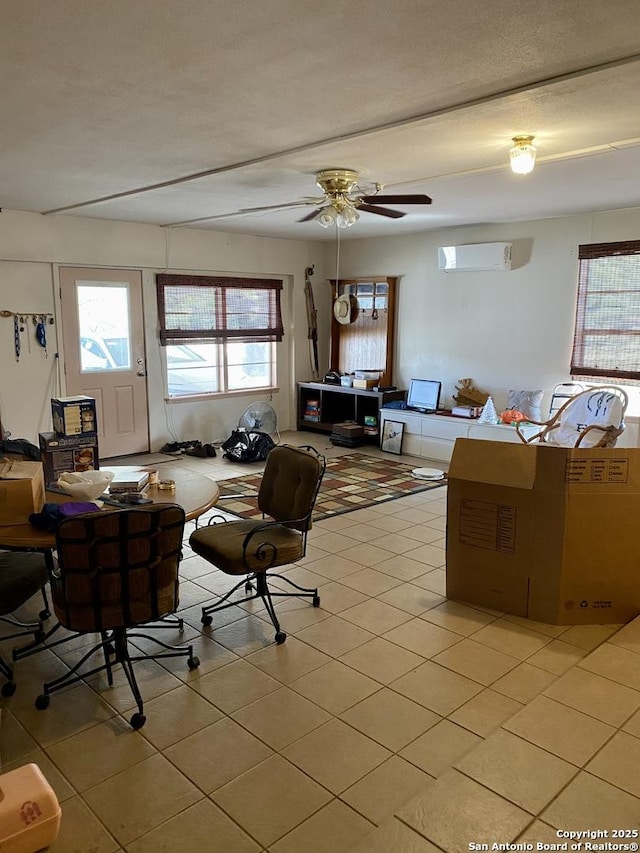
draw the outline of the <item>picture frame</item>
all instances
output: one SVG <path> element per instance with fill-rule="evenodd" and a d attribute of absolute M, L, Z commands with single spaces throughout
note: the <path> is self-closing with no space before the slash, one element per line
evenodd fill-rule
<path fill-rule="evenodd" d="M 383 426 L 381 441 L 381 451 L 393 453 L 397 455 L 401 455 L 402 449 L 402 443 L 404 428 L 404 423 L 395 421 L 385 420 Z"/>

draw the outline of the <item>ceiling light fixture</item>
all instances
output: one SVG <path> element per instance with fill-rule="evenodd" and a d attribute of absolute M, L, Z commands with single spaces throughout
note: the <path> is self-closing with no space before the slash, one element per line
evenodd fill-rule
<path fill-rule="evenodd" d="M 331 203 L 320 209 L 316 217 L 316 221 L 324 228 L 328 228 L 334 225 L 342 229 L 352 226 L 359 218 L 359 214 L 353 204 L 342 199 L 338 199 Z"/>
<path fill-rule="evenodd" d="M 514 145 L 509 152 L 511 169 L 516 174 L 527 174 L 533 171 L 535 164 L 537 149 L 532 144 L 534 137 L 530 135 L 520 135 L 512 138 Z"/>

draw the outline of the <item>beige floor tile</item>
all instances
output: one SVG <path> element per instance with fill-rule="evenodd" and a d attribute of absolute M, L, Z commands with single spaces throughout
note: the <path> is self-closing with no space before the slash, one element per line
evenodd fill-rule
<path fill-rule="evenodd" d="M 338 795 L 392 755 L 389 751 L 338 719 L 334 719 L 323 726 L 315 730 L 282 751 L 283 755 L 323 786 Z"/>
<path fill-rule="evenodd" d="M 440 721 L 440 716 L 389 689 L 384 688 L 355 705 L 341 714 L 341 719 L 361 732 L 395 753 Z"/>
<path fill-rule="evenodd" d="M 411 522 L 390 515 L 388 516 L 380 516 L 376 521 L 375 527 L 377 531 L 385 531 L 389 533 L 396 533 L 403 531 L 406 536 L 410 538 L 415 538 L 412 533 L 417 527 Z"/>
<path fill-rule="evenodd" d="M 499 730 L 456 763 L 456 768 L 471 778 L 532 814 L 538 814 L 578 772 L 575 766 L 504 730 Z"/>
<path fill-rule="evenodd" d="M 430 661 L 426 661 L 423 665 L 401 677 L 389 685 L 391 689 L 418 703 L 442 716 L 446 716 L 462 705 L 482 690 L 481 685 L 469 679 Z"/>
<path fill-rule="evenodd" d="M 425 570 L 424 564 L 408 558 L 402 555 L 398 555 L 381 562 L 376 565 L 376 570 L 386 574 L 400 581 L 409 581 L 424 574 Z"/>
<path fill-rule="evenodd" d="M 342 584 L 371 596 L 376 596 L 387 591 L 400 584 L 401 580 L 384 573 L 371 568 L 367 568 L 347 576 L 342 579 Z"/>
<path fill-rule="evenodd" d="M 640 618 L 637 618 L 612 635 L 609 642 L 640 654 Z"/>
<path fill-rule="evenodd" d="M 428 590 L 446 597 L 446 575 L 444 569 L 434 569 L 412 580 L 414 584 Z"/>
<path fill-rule="evenodd" d="M 348 528 L 359 527 L 357 520 L 353 520 L 354 513 L 346 513 L 324 519 L 318 522 L 314 522 L 314 528 L 320 531 L 342 531 Z"/>
<path fill-rule="evenodd" d="M 373 770 L 357 783 L 342 793 L 340 798 L 374 824 L 380 825 L 393 816 L 395 812 L 423 790 L 433 778 L 400 757 L 394 755 Z"/>
<path fill-rule="evenodd" d="M 419 540 L 413 539 L 406 531 L 400 532 L 393 532 L 376 530 L 374 536 L 370 541 L 373 546 L 381 547 L 395 555 L 400 555 L 417 547 Z M 399 523 L 407 523 L 401 519 L 395 519 Z"/>
<path fill-rule="evenodd" d="M 445 600 L 442 604 L 434 607 L 423 613 L 422 618 L 426 620 L 463 636 L 469 636 L 477 632 L 483 627 L 494 621 L 495 617 L 458 602 Z"/>
<path fill-rule="evenodd" d="M 404 611 L 376 599 L 372 598 L 341 612 L 340 617 L 375 634 L 381 634 L 411 619 L 410 615 Z"/>
<path fill-rule="evenodd" d="M 3 768 L 7 765 L 17 762 L 25 763 L 28 756 L 39 749 L 39 744 L 27 731 L 16 717 L 7 708 L 2 708 L 0 724 L 0 756 Z"/>
<path fill-rule="evenodd" d="M 425 544 L 431 544 L 439 540 L 442 535 L 441 531 L 430 526 L 422 525 L 416 525 L 411 528 L 410 533 L 410 538 L 421 542 Z"/>
<path fill-rule="evenodd" d="M 215 629 L 211 635 L 216 641 L 239 656 L 243 657 L 269 645 L 273 643 L 275 631 L 272 624 L 264 621 L 256 616 L 250 615 L 244 618 Z"/>
<path fill-rule="evenodd" d="M 284 644 L 275 644 L 247 656 L 246 661 L 285 685 L 330 661 L 330 657 L 317 649 L 293 637 L 289 637 Z"/>
<path fill-rule="evenodd" d="M 274 599 L 276 614 L 282 630 L 289 636 L 296 634 L 305 628 L 318 623 L 329 617 L 330 613 L 320 607 L 314 607 L 309 599 L 302 599 L 297 597 Z M 274 630 L 270 617 L 264 608 L 258 615 L 267 625 L 270 631 Z"/>
<path fill-rule="evenodd" d="M 119 713 L 129 717 L 131 711 L 136 711 L 136 702 L 123 668 L 119 665 L 113 668 L 113 685 L 110 687 L 105 673 L 87 678 L 86 683 Z M 161 665 L 153 660 L 145 660 L 134 663 L 134 671 L 137 683 L 143 700 L 148 701 L 178 687 L 182 682 Z M 51 708 L 58 698 L 55 693 L 51 699 Z M 189 672 L 185 657 L 183 661 L 186 672 Z"/>
<path fill-rule="evenodd" d="M 580 661 L 579 666 L 585 669 L 637 690 L 640 690 L 640 668 L 638 664 L 639 658 L 637 654 L 626 649 L 609 643 L 605 643 Z"/>
<path fill-rule="evenodd" d="M 578 766 L 584 765 L 613 734 L 615 729 L 595 719 L 544 696 L 538 696 L 521 711 L 504 724 L 504 728 L 521 737 Z"/>
<path fill-rule="evenodd" d="M 216 791 L 211 797 L 234 820 L 265 848 L 280 838 L 330 801 L 331 795 L 292 764 L 279 755 L 274 755 Z"/>
<path fill-rule="evenodd" d="M 640 763 L 640 739 L 625 732 L 618 732 L 587 765 L 585 769 L 589 772 L 637 797 L 640 797 L 640 774 L 638 770 Z"/>
<path fill-rule="evenodd" d="M 504 843 L 512 840 L 531 822 L 531 815 L 484 787 L 455 770 L 451 770 L 431 785 L 424 794 L 420 795 L 398 812 L 398 816 L 406 823 L 448 853 L 469 853 L 469 839 L 498 841 Z M 490 827 L 490 840 L 486 837 Z"/>
<path fill-rule="evenodd" d="M 488 686 L 495 682 L 518 664 L 518 660 L 512 656 L 475 642 L 473 639 L 465 639 L 436 656 L 434 660 L 441 665 Z"/>
<path fill-rule="evenodd" d="M 379 595 L 378 599 L 406 611 L 411 614 L 416 616 L 422 614 L 426 611 L 446 601 L 446 599 L 442 596 L 416 586 L 410 583 L 404 583 L 392 589 Z"/>
<path fill-rule="evenodd" d="M 156 754 L 92 788 L 83 795 L 86 802 L 120 844 L 125 845 L 182 811 L 202 798 L 202 793 L 165 758 L 161 754 Z"/>
<path fill-rule="evenodd" d="M 314 546 L 321 549 L 326 552 L 332 554 L 337 554 L 353 547 L 355 543 L 354 539 L 344 533 L 339 533 L 332 531 L 323 531 L 313 537 L 312 541 Z"/>
<path fill-rule="evenodd" d="M 362 602 L 368 600 L 369 596 L 364 593 L 346 586 L 341 583 L 332 581 L 322 587 L 320 593 L 320 609 L 331 614 L 338 614 L 342 611 Z"/>
<path fill-rule="evenodd" d="M 392 818 L 372 833 L 366 836 L 350 853 L 439 853 L 439 849 L 413 830 L 397 819 Z"/>
<path fill-rule="evenodd" d="M 339 554 L 326 555 L 305 565 L 306 567 L 315 573 L 321 575 L 330 580 L 338 581 L 342 578 L 356 572 L 361 571 L 362 567 L 359 563 L 350 560 Z"/>
<path fill-rule="evenodd" d="M 257 853 L 261 850 L 260 846 L 208 799 L 204 799 L 164 823 L 127 846 L 127 853 L 195 853 L 195 851 L 206 851 L 210 853 Z"/>
<path fill-rule="evenodd" d="M 552 640 L 552 641 L 543 647 L 537 652 L 527 659 L 527 662 L 533 666 L 551 673 L 555 675 L 561 675 L 580 661 L 585 656 L 586 651 L 574 645 L 565 642 L 561 639 Z"/>
<path fill-rule="evenodd" d="M 550 642 L 550 638 L 524 627 L 500 618 L 473 634 L 473 640 L 523 661 L 539 650 Z"/>
<path fill-rule="evenodd" d="M 441 569 L 446 563 L 445 550 L 433 543 L 422 543 L 419 547 L 406 551 L 404 555 L 409 559 L 414 560 L 423 564 L 427 567 L 431 567 L 435 569 Z"/>
<path fill-rule="evenodd" d="M 205 676 L 198 681 L 193 683 L 192 687 L 224 712 L 229 713 L 255 701 L 280 687 L 280 683 L 256 667 L 243 660 L 238 660 L 216 671 Z"/>
<path fill-rule="evenodd" d="M 297 635 L 299 639 L 311 645 L 332 657 L 337 657 L 366 642 L 373 638 L 373 634 L 337 616 L 333 616 L 315 625 L 303 630 Z"/>
<path fill-rule="evenodd" d="M 461 635 L 452 632 L 417 617 L 412 619 L 384 634 L 385 639 L 426 658 L 431 658 L 446 649 L 462 641 Z"/>
<path fill-rule="evenodd" d="M 618 728 L 640 707 L 640 692 L 624 686 L 601 676 L 576 666 L 546 689 L 544 695 Z"/>
<path fill-rule="evenodd" d="M 540 622 L 523 617 L 516 616 L 511 614 L 504 614 L 503 618 L 504 620 L 552 638 L 558 638 L 568 630 L 568 626 L 556 625 Z"/>
<path fill-rule="evenodd" d="M 163 754 L 207 795 L 272 755 L 273 751 L 263 743 L 231 719 L 225 718 L 166 749 Z"/>
<path fill-rule="evenodd" d="M 447 771 L 460 758 L 482 742 L 481 738 L 473 733 L 447 720 L 442 720 L 400 751 L 401 756 L 435 778 Z"/>
<path fill-rule="evenodd" d="M 201 633 L 199 635 L 187 642 L 193 646 L 193 652 L 200 662 L 196 670 L 189 670 L 185 658 L 171 658 L 159 661 L 161 665 L 184 683 L 189 683 L 220 667 L 239 659 L 238 655 Z"/>
<path fill-rule="evenodd" d="M 545 670 L 532 666 L 528 663 L 522 663 L 492 684 L 492 689 L 512 699 L 525 704 L 541 693 L 556 680 L 557 676 Z"/>
<path fill-rule="evenodd" d="M 340 662 L 334 660 L 290 683 L 290 687 L 298 693 L 335 715 L 339 714 L 380 689 L 381 685 L 376 681 L 360 673 Z"/>
<path fill-rule="evenodd" d="M 348 853 L 359 840 L 369 835 L 373 825 L 339 800 L 334 799 L 269 848 L 269 853 L 342 853 Z"/>
<path fill-rule="evenodd" d="M 375 539 L 380 539 L 381 535 L 381 531 L 375 526 L 368 524 L 358 524 L 348 530 L 348 535 L 355 540 L 362 542 L 366 542 L 373 543 Z M 395 549 L 386 546 L 385 541 L 378 541 L 375 544 L 395 554 Z"/>
<path fill-rule="evenodd" d="M 330 719 L 330 715 L 314 704 L 287 687 L 283 687 L 232 714 L 232 717 L 246 729 L 266 743 L 275 750 L 279 750 Z"/>
<path fill-rule="evenodd" d="M 54 843 L 48 848 L 51 853 L 108 853 L 115 853 L 120 849 L 120 845 L 101 823 L 79 796 L 75 796 L 64 803 L 64 810 L 58 837 Z"/>
<path fill-rule="evenodd" d="M 424 658 L 381 637 L 374 637 L 373 639 L 342 656 L 340 660 L 344 663 L 383 684 L 387 684 L 420 665 L 424 662 Z"/>
<path fill-rule="evenodd" d="M 586 625 L 582 626 L 571 626 L 567 631 L 562 634 L 562 641 L 574 645 L 575 645 L 588 651 L 592 651 L 608 639 L 622 627 L 621 625 Z"/>
<path fill-rule="evenodd" d="M 482 737 L 486 737 L 508 719 L 523 708 L 522 704 L 487 687 L 455 711 L 448 716 L 450 720 Z"/>
<path fill-rule="evenodd" d="M 424 525 L 429 523 L 438 518 L 437 514 L 423 509 L 409 507 L 394 514 L 402 520 L 408 521 L 416 525 Z M 405 500 L 405 506 L 407 503 Z"/>
<path fill-rule="evenodd" d="M 628 721 L 623 727 L 623 730 L 628 732 L 636 737 L 640 738 L 640 711 L 637 711 Z"/>
<path fill-rule="evenodd" d="M 83 792 L 117 773 L 130 767 L 155 754 L 157 750 L 138 732 L 134 732 L 126 721 L 119 717 L 115 717 L 48 748 L 48 754 L 79 793 Z"/>
<path fill-rule="evenodd" d="M 559 841 L 557 830 L 546 823 L 536 819 L 517 839 L 517 843 L 527 844 L 532 844 L 534 847 L 529 849 L 537 850 L 537 843 L 552 845 L 557 845 Z M 552 850 L 556 848 L 550 847 L 546 849 Z"/>
<path fill-rule="evenodd" d="M 145 703 L 145 713 L 147 720 L 141 733 L 156 749 L 161 750 L 220 719 L 222 715 L 220 711 L 190 687 L 184 685 Z"/>
<path fill-rule="evenodd" d="M 577 776 L 540 815 L 542 820 L 558 829 L 579 828 L 585 830 L 608 830 L 624 828 L 638 828 L 638 816 L 640 812 L 640 800 L 583 771 Z"/>

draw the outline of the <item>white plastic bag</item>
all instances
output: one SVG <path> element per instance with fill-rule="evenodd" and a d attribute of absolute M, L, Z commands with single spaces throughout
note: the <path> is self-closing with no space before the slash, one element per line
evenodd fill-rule
<path fill-rule="evenodd" d="M 77 500 L 81 500 L 92 501 L 100 497 L 107 489 L 114 476 L 114 472 L 97 470 L 79 473 L 71 472 L 61 474 L 58 479 L 57 484 L 62 491 L 72 496 Z"/>

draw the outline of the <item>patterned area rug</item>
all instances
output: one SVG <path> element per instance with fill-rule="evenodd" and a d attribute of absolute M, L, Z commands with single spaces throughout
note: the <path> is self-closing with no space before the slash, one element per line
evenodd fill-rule
<path fill-rule="evenodd" d="M 315 507 L 314 521 L 396 499 L 405 495 L 417 493 L 440 487 L 447 483 L 446 479 L 435 481 L 420 480 L 411 476 L 413 466 L 394 461 L 358 453 L 353 453 L 327 460 L 327 467 Z M 219 505 L 220 509 L 243 518 L 262 518 L 257 506 L 257 496 L 262 474 L 257 473 L 218 481 L 221 495 L 244 495 L 222 500 Z"/>

